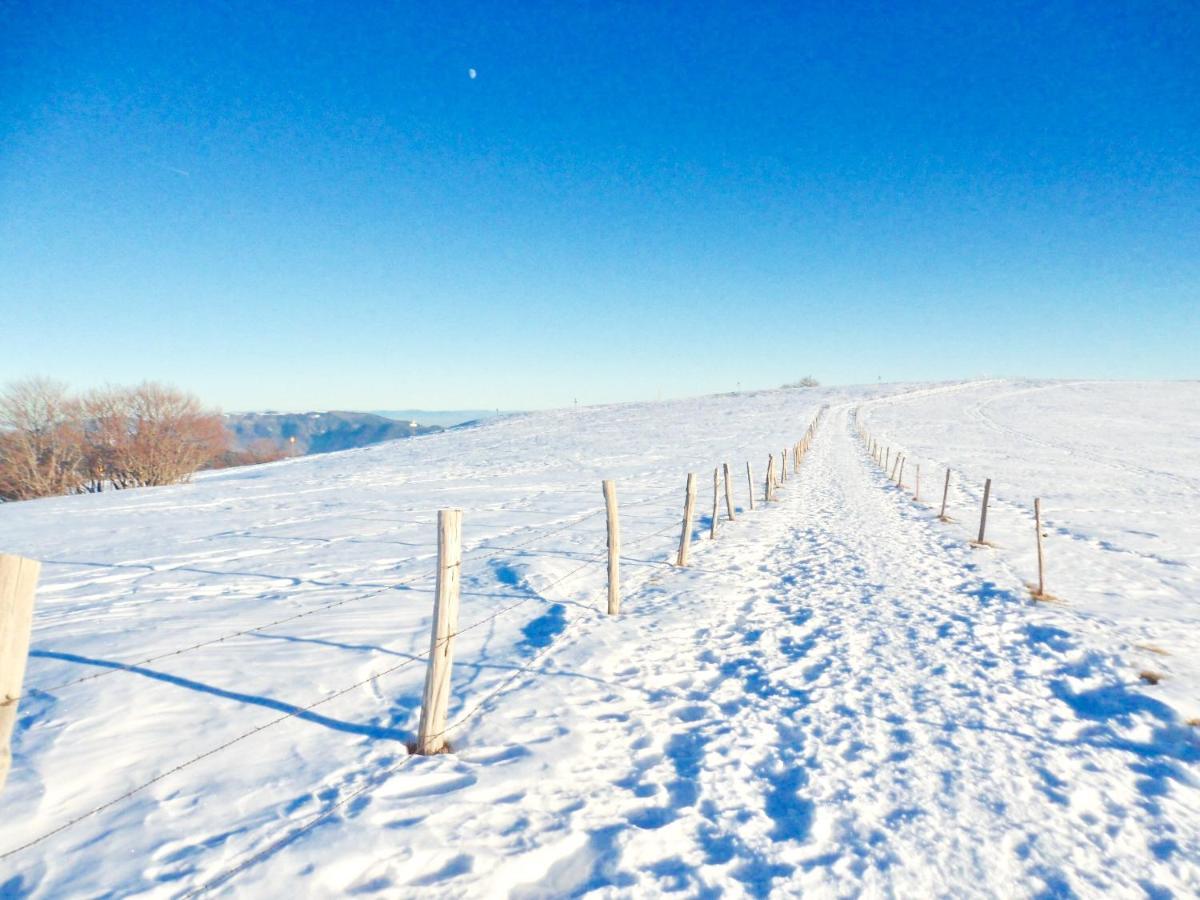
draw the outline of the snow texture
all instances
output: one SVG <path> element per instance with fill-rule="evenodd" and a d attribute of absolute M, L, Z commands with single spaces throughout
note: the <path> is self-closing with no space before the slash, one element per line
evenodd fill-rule
<path fill-rule="evenodd" d="M 189 485 L 0 506 L 0 548 L 44 560 L 32 651 L 0 826 L 0 897 L 467 896 L 522 898 L 588 896 L 1191 896 L 1200 891 L 1200 745 L 1197 741 L 1197 530 L 1193 519 L 1200 482 L 1200 385 L 995 382 L 751 393 L 514 416 L 468 430 L 199 477 Z M 453 754 L 410 757 L 429 641 L 436 509 L 464 509 L 463 594 L 450 715 Z M 624 542 L 622 615 L 605 616 L 603 477 L 617 480 Z M 810 452 L 770 506 L 760 502 L 767 454 L 791 446 L 823 405 L 829 406 Z M 732 467 L 739 516 L 708 540 L 712 467 Z M 700 483 L 691 566 L 672 567 L 686 471 Z M 1032 603 L 1034 496 L 1044 498 L 1050 603 Z M 870 462 L 858 426 L 910 454 L 902 491 Z M 983 478 L 994 478 L 988 549 L 972 548 Z M 953 467 L 950 526 L 936 521 L 944 465 Z M 758 508 L 748 510 L 745 460 L 753 464 Z M 922 503 L 912 501 L 915 462 L 922 462 Z M 1156 686 L 1138 678 L 1148 668 L 1165 676 Z"/>

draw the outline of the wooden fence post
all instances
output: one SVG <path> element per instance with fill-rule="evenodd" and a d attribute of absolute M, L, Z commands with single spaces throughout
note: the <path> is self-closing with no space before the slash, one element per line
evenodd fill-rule
<path fill-rule="evenodd" d="M 903 482 L 902 484 L 904 468 L 906 460 L 906 456 L 901 456 L 900 459 L 899 471 L 897 479 L 897 484 L 898 488 L 903 489 Z"/>
<path fill-rule="evenodd" d="M 888 447 L 884 464 L 883 469 L 884 467 L 885 475 L 890 463 L 890 447 Z"/>
<path fill-rule="evenodd" d="M 772 491 L 774 474 L 773 470 L 774 466 L 774 459 L 773 455 L 769 455 L 768 459 L 767 470 L 765 481 L 765 485 L 764 502 L 769 502 L 772 498 Z"/>
<path fill-rule="evenodd" d="M 615 482 L 611 480 L 603 480 L 603 494 L 605 499 L 607 516 L 608 580 L 608 614 L 613 615 L 620 613 L 619 571 L 620 543 L 620 532 Z"/>
<path fill-rule="evenodd" d="M 735 516 L 734 507 L 732 499 L 732 490 L 729 463 L 723 463 L 722 466 L 727 514 L 729 521 L 735 521 Z"/>
<path fill-rule="evenodd" d="M 11 763 L 10 741 L 17 719 L 17 710 L 20 699 L 30 640 L 34 599 L 41 564 L 36 561 L 12 555 L 0 555 L 0 791 L 2 791 Z"/>
<path fill-rule="evenodd" d="M 980 546 L 985 545 L 985 536 L 986 516 L 990 493 L 991 480 L 989 477 L 985 482 L 985 486 L 981 508 L 980 528 L 978 538 L 975 543 Z"/>
<path fill-rule="evenodd" d="M 429 658 L 415 754 L 430 755 L 448 751 L 448 744 L 445 737 L 450 691 L 453 641 L 457 631 L 461 575 L 462 545 L 462 511 L 458 509 L 440 509 L 438 513 L 438 563 L 434 611 Z"/>
<path fill-rule="evenodd" d="M 720 473 L 719 467 L 715 467 L 713 474 L 713 493 L 712 512 L 710 528 L 710 539 L 715 540 L 717 536 L 719 515 Z"/>
<path fill-rule="evenodd" d="M 920 465 L 919 462 L 916 466 L 916 475 L 914 499 L 915 502 L 920 502 Z"/>
<path fill-rule="evenodd" d="M 1037 590 L 1034 595 L 1035 599 L 1050 599 L 1045 590 L 1044 569 L 1043 540 L 1040 506 L 1040 498 L 1034 498 L 1035 523 L 1037 542 L 1038 584 Z"/>
<path fill-rule="evenodd" d="M 943 522 L 947 522 L 946 511 L 949 484 L 950 480 L 951 471 L 948 467 L 946 471 L 943 495 L 939 520 Z"/>
<path fill-rule="evenodd" d="M 695 473 L 689 473 L 687 479 L 684 511 L 681 536 L 676 565 L 683 568 L 687 565 L 696 495 Z"/>
<path fill-rule="evenodd" d="M 752 469 L 750 461 L 746 461 L 746 470 L 748 482 L 749 496 L 749 508 L 752 512 L 755 508 L 754 503 L 754 491 L 753 484 Z"/>

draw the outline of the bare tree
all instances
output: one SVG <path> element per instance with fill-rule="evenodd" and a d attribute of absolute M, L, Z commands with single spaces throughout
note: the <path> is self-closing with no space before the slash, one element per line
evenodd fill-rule
<path fill-rule="evenodd" d="M 0 395 L 0 500 L 20 500 L 78 491 L 84 480 L 80 410 L 79 403 L 69 396 L 66 384 L 45 378 L 30 378 L 9 384 Z"/>
<path fill-rule="evenodd" d="M 64 384 L 41 377 L 12 383 L 0 395 L 0 500 L 20 500 L 57 494 L 169 484 L 185 480 L 225 452 L 229 438 L 219 413 L 204 408 L 195 396 L 164 385 L 147 382 L 135 388 L 109 388 L 93 391 L 80 401 L 70 396 Z"/>
<path fill-rule="evenodd" d="M 122 388 L 107 387 L 89 392 L 82 401 L 82 416 L 84 423 L 82 434 L 85 470 L 87 475 L 86 490 L 90 492 L 101 492 L 106 486 L 115 489 L 135 486 L 129 479 L 127 461 L 131 451 L 131 415 L 130 390 Z"/>
<path fill-rule="evenodd" d="M 219 413 L 203 408 L 195 396 L 168 386 L 148 382 L 134 388 L 108 388 L 92 392 L 84 402 L 86 458 L 89 490 L 102 490 L 106 485 L 115 489 L 176 483 L 184 480 L 222 454 L 228 446 L 228 436 Z"/>

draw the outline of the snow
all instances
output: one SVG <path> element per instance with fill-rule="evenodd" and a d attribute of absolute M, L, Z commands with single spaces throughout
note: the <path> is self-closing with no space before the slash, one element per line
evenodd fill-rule
<path fill-rule="evenodd" d="M 1024 382 L 996 381 L 910 392 L 901 399 L 864 404 L 860 419 L 882 444 L 907 452 L 906 482 L 911 488 L 915 464 L 922 464 L 924 499 L 939 505 L 945 468 L 953 469 L 948 512 L 960 521 L 953 532 L 962 537 L 977 537 L 984 480 L 993 479 L 986 534 L 1015 578 L 1037 581 L 1033 499 L 1041 497 L 1048 591 L 1066 606 L 1064 620 L 1073 631 L 1090 631 L 1142 669 L 1166 675 L 1155 695 L 1176 707 L 1186 719 L 1200 718 L 1200 636 L 1195 629 L 1200 588 L 1200 463 L 1200 383 Z"/>
<path fill-rule="evenodd" d="M 0 839 L 0 897 L 378 895 L 555 897 L 687 895 L 1194 895 L 1200 888 L 1200 802 L 1196 708 L 1196 527 L 1188 518 L 1200 480 L 1200 385 L 995 382 L 763 392 L 512 416 L 466 430 L 202 476 L 189 485 L 0 506 L 0 547 L 45 561 Z M 451 711 L 453 754 L 411 758 L 429 635 L 435 510 L 463 507 L 466 551 Z M 922 499 L 933 502 L 943 463 L 955 469 L 949 527 L 873 467 L 857 434 L 858 422 L 922 462 Z M 809 454 L 772 505 L 746 510 L 745 460 L 752 462 L 760 498 L 767 454 L 793 444 L 822 405 L 830 406 Z M 602 480 L 617 480 L 624 546 L 622 616 L 606 616 Z M 730 462 L 740 514 L 708 541 L 711 468 Z M 1033 495 L 1045 505 L 1049 587 L 1061 603 L 1032 604 Z M 691 566 L 672 568 L 686 471 L 700 482 Z M 969 547 L 983 477 L 994 478 L 988 550 Z M 1137 678 L 1146 667 L 1166 675 L 1156 686 Z"/>

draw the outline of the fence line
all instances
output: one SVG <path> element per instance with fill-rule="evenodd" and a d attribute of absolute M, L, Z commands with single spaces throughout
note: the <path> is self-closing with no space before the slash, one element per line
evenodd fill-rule
<path fill-rule="evenodd" d="M 328 809 L 315 815 L 310 821 L 246 860 L 228 872 L 184 896 L 191 897 L 224 883 L 285 844 L 327 818 L 347 803 L 381 783 L 411 760 L 411 755 L 401 759 L 378 777 Z M 450 725 L 430 737 L 439 739 L 471 719 L 476 714 L 490 701 L 501 694 L 520 677 L 529 672 L 536 662 L 556 647 L 556 643 L 550 642 L 499 685 L 474 704 L 470 710 Z M 606 538 L 605 548 L 595 559 L 587 562 L 541 590 L 547 590 L 610 553 L 610 544 Z M 560 638 L 587 617 L 577 614 L 560 634 Z M 664 564 L 664 569 L 651 575 L 643 585 L 663 576 L 665 569 L 670 568 L 669 564 Z M 823 408 L 806 433 L 806 439 L 812 436 L 815 426 L 823 413 Z M 690 510 L 684 510 L 684 529 L 690 528 Z M 690 489 L 694 483 L 694 476 L 688 474 L 689 502 L 693 496 Z M 674 528 L 673 524 L 647 537 L 652 537 Z M 753 503 L 753 485 L 751 484 L 750 497 Z M 716 477 L 714 473 L 714 495 L 716 491 Z M 716 516 L 716 502 L 714 498 L 714 520 Z"/>
<path fill-rule="evenodd" d="M 248 730 L 159 774 L 118 796 L 13 849 L 0 854 L 0 861 L 31 847 L 131 797 L 162 780 L 284 721 L 299 717 L 366 684 L 405 668 L 429 656 L 430 650 L 426 650 L 389 667 L 375 672 L 306 706 L 297 708 Z M 451 637 L 455 637 L 485 625 L 530 600 L 532 596 L 526 596 L 482 619 L 455 631 Z M 594 557 L 541 589 L 550 590 L 599 560 Z"/>
<path fill-rule="evenodd" d="M 371 674 L 302 707 L 295 708 L 240 733 L 157 774 L 113 798 L 91 808 L 12 849 L 0 853 L 0 861 L 28 849 L 131 798 L 150 787 L 233 746 L 291 719 L 304 718 L 308 713 L 363 686 L 429 658 L 438 645 L 434 642 L 429 649 Z M 188 653 L 252 633 L 259 632 L 433 578 L 435 573 L 421 573 L 366 593 L 354 595 L 267 622 L 241 628 L 231 632 L 51 686 L 32 689 L 51 693 L 121 671 L 130 671 L 151 662 Z M 222 884 L 297 835 L 329 817 L 341 807 L 374 786 L 412 758 L 410 754 L 374 780 L 311 819 L 308 823 L 226 872 L 184 895 L 194 896 Z M 535 598 L 544 599 L 544 593 L 553 590 L 591 566 L 601 563 L 609 553 L 607 535 L 598 552 L 571 570 L 540 587 L 529 586 L 527 595 L 464 627 L 457 628 L 445 637 L 446 641 L 496 620 Z M 470 561 L 481 562 L 518 550 L 580 524 L 606 511 L 603 505 L 547 531 L 538 531 L 527 540 L 512 547 L 494 547 L 495 537 L 485 539 L 463 553 L 463 557 L 481 551 L 491 551 Z M 562 641 L 548 643 L 455 721 L 430 737 L 441 737 L 466 723 Z M 823 413 L 823 408 L 811 422 L 793 458 L 797 470 Z M 635 546 L 661 536 L 679 527 L 677 519 L 659 530 L 626 543 L 626 547 Z M 677 494 L 677 488 L 627 504 L 636 508 Z M 640 582 L 639 590 L 674 568 L 664 561 L 663 567 Z M 595 617 L 577 613 L 558 636 Z M 714 472 L 714 533 L 719 506 L 718 470 Z M 728 476 L 725 485 L 728 518 L 734 519 Z M 781 456 L 782 472 L 770 472 L 786 480 L 786 448 Z M 690 521 L 685 522 L 685 537 L 690 539 Z M 749 503 L 753 510 L 753 483 L 751 479 Z M 415 556 L 403 562 L 414 562 L 423 557 Z"/>
<path fill-rule="evenodd" d="M 377 787 L 398 771 L 413 761 L 417 754 L 408 754 L 370 779 L 366 783 L 325 810 L 314 813 L 306 823 L 290 830 L 283 836 L 226 871 L 182 895 L 181 899 L 197 897 L 227 882 L 330 817 L 349 803 Z M 540 650 L 516 671 L 474 705 L 469 711 L 432 737 L 443 737 L 473 718 L 487 702 L 499 695 L 520 676 L 527 673 L 538 660 L 556 646 L 553 642 Z M 542 589 L 547 590 L 563 582 L 587 566 L 601 561 L 598 556 Z M 558 636 L 560 637 L 587 617 L 577 614 Z M 423 657 L 418 657 L 408 661 L 414 662 Z M 468 628 L 455 633 L 461 635 Z M 478 627 L 482 622 L 470 627 Z"/>
<path fill-rule="evenodd" d="M 163 659 L 182 655 L 232 639 L 292 622 L 354 602 L 364 600 L 426 580 L 434 578 L 434 573 L 423 572 L 368 592 L 334 601 L 269 622 L 257 624 L 135 661 L 121 663 L 119 667 L 78 677 L 55 685 L 44 687 L 36 686 L 30 689 L 48 693 L 60 691 L 78 684 L 90 681 Z M 496 538 L 487 538 L 482 542 L 464 551 L 464 557 L 482 548 L 497 551 L 471 561 L 481 561 L 498 557 L 506 553 L 527 548 L 536 541 L 568 529 L 604 512 L 602 508 L 590 511 L 546 532 L 538 532 L 523 543 L 519 543 L 511 547 L 488 547 L 485 542 Z M 402 563 L 416 562 L 422 557 L 411 557 Z M 430 553 L 423 558 L 429 559 L 434 558 Z"/>
<path fill-rule="evenodd" d="M 1035 498 L 1033 507 L 1038 575 L 1037 584 L 1026 582 L 1033 600 L 1050 600 L 1055 599 L 1045 591 L 1044 566 L 1044 552 L 1040 498 Z M 986 539 L 987 514 L 991 497 L 992 478 L 986 477 L 984 483 L 980 507 L 980 514 L 978 535 L 968 542 L 971 547 L 986 548 L 994 545 Z M 879 440 L 867 429 L 857 407 L 852 412 L 858 435 L 869 458 L 879 467 L 880 461 L 877 449 L 880 445 Z M 946 515 L 951 473 L 951 467 L 946 465 L 943 492 L 938 520 L 945 524 L 955 521 Z M 903 472 L 903 460 L 907 460 L 907 455 L 901 456 L 903 449 L 897 448 L 897 459 Z M 918 486 L 916 495 L 911 499 L 919 504 L 919 477 L 920 467 L 918 463 Z M 883 468 L 883 474 L 893 480 L 895 472 L 888 476 L 885 454 Z M 903 487 L 897 479 L 897 487 Z M 1018 503 L 1017 508 L 1024 512 Z"/>

